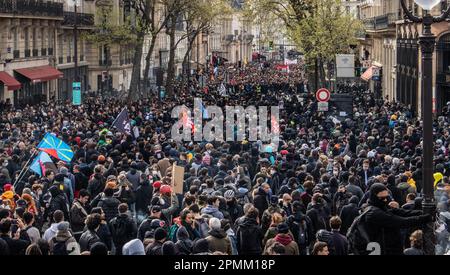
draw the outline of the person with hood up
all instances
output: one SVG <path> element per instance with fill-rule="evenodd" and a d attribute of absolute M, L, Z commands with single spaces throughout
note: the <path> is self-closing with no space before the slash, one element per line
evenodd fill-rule
<path fill-rule="evenodd" d="M 409 211 L 398 208 L 398 203 L 389 202 L 390 196 L 388 190 L 384 184 L 376 183 L 371 186 L 370 190 L 369 207 L 365 217 L 365 221 L 370 241 L 379 243 L 381 247 L 381 255 L 400 255 L 403 253 L 400 229 L 404 228 L 407 229 L 412 227 L 421 226 L 432 221 L 432 217 L 427 214 L 423 215 L 421 211 Z"/>
<path fill-rule="evenodd" d="M 292 236 L 289 232 L 289 226 L 285 223 L 280 223 L 277 227 L 278 234 L 273 238 L 268 240 L 265 247 L 264 251 L 264 255 L 268 255 L 268 248 L 272 246 L 274 242 L 277 242 L 283 245 L 285 249 L 285 255 L 299 255 L 299 249 L 297 244 Z"/>
<path fill-rule="evenodd" d="M 135 205 L 137 216 L 137 222 L 140 223 L 144 218 L 145 214 L 148 210 L 151 201 L 153 190 L 153 188 L 149 181 L 146 177 L 144 173 L 141 176 L 141 182 L 135 193 Z"/>
<path fill-rule="evenodd" d="M 192 250 L 193 255 L 211 255 L 211 253 L 209 249 L 209 244 L 207 240 L 203 238 L 195 241 L 193 247 L 193 252 Z"/>
<path fill-rule="evenodd" d="M 162 255 L 162 246 L 166 240 L 167 238 L 167 231 L 162 228 L 158 228 L 155 230 L 154 237 L 154 241 L 147 246 L 146 249 L 146 255 Z"/>
<path fill-rule="evenodd" d="M 190 239 L 189 234 L 185 227 L 180 227 L 177 231 L 176 236 L 178 241 L 174 244 L 176 245 L 180 255 L 190 255 L 192 252 L 194 242 Z"/>
<path fill-rule="evenodd" d="M 122 249 L 122 255 L 126 256 L 145 255 L 145 249 L 143 244 L 141 240 L 137 239 L 132 239 L 134 240 L 131 240 L 125 244 L 124 245 Z"/>
<path fill-rule="evenodd" d="M 202 209 L 201 212 L 203 214 L 207 214 L 219 219 L 219 220 L 224 219 L 224 217 L 223 213 L 219 210 L 220 200 L 217 196 L 209 196 L 207 202 L 207 206 Z"/>
<path fill-rule="evenodd" d="M 213 252 L 219 251 L 228 255 L 231 255 L 232 253 L 231 243 L 227 235 L 221 227 L 221 223 L 219 219 L 215 218 L 210 218 L 209 223 L 210 231 L 208 232 L 209 236 L 205 238 L 208 242 L 210 251 Z"/>
<path fill-rule="evenodd" d="M 356 217 L 360 216 L 358 204 L 359 202 L 359 198 L 355 195 L 350 198 L 349 203 L 350 204 L 348 204 L 344 206 L 339 214 L 340 217 L 342 222 L 340 233 L 345 235 Z"/>
<path fill-rule="evenodd" d="M 52 217 L 54 212 L 58 210 L 62 211 L 64 215 L 64 218 L 66 221 L 69 220 L 69 205 L 66 199 L 66 197 L 63 193 L 58 186 L 54 185 L 49 188 L 49 193 L 51 194 L 51 198 L 47 210 L 47 215 L 48 217 Z"/>
<path fill-rule="evenodd" d="M 105 189 L 105 179 L 103 176 L 102 166 L 98 165 L 94 168 L 94 173 L 90 180 L 89 181 L 87 189 L 90 194 L 94 198 L 99 194 Z"/>

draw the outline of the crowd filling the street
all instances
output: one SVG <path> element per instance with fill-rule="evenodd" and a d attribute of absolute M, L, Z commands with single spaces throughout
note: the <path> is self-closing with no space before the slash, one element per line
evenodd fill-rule
<path fill-rule="evenodd" d="M 0 255 L 350 255 L 355 254 L 424 255 L 424 227 L 434 221 L 436 254 L 449 254 L 449 241 L 450 165 L 449 104 L 434 121 L 434 192 L 437 205 L 437 219 L 422 212 L 423 185 L 422 178 L 422 124 L 406 106 L 376 98 L 371 91 L 353 83 L 341 84 L 336 92 L 350 94 L 353 99 L 353 113 L 339 119 L 318 111 L 315 92 L 309 86 L 302 64 L 289 66 L 289 72 L 278 71 L 276 64 L 255 62 L 240 66 L 229 64 L 217 68 L 202 86 L 200 73 L 187 83 L 176 82 L 173 95 L 161 96 L 156 92 L 149 98 L 127 103 L 116 98 L 84 97 L 80 107 L 68 102 L 50 102 L 18 108 L 1 102 L 0 111 Z M 280 106 L 278 126 L 280 134 L 277 150 L 264 150 L 261 141 L 176 141 L 171 136 L 172 125 L 179 119 L 171 116 L 172 108 L 182 105 L 192 106 L 196 97 L 202 99 L 205 105 L 232 106 Z M 173 185 L 177 177 L 181 177 L 182 186 Z M 124 122 L 126 130 L 117 121 Z"/>

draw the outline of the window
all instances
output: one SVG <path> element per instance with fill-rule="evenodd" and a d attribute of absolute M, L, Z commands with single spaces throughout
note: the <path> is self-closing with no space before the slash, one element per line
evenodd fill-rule
<path fill-rule="evenodd" d="M 29 50 L 29 29 L 27 28 L 25 28 L 24 31 L 25 46 L 25 50 Z"/>
<path fill-rule="evenodd" d="M 45 47 L 45 43 L 46 37 L 44 28 L 42 28 L 41 31 L 41 49 L 44 49 Z"/>
<path fill-rule="evenodd" d="M 64 35 L 60 35 L 58 41 L 59 61 L 60 59 L 59 63 L 63 63 L 62 61 L 64 57 Z"/>
<path fill-rule="evenodd" d="M 13 34 L 13 44 L 14 50 L 19 50 L 18 45 L 18 28 L 16 27 L 12 30 Z"/>
<path fill-rule="evenodd" d="M 37 29 L 35 28 L 33 28 L 32 35 L 33 35 L 32 38 L 32 47 L 33 49 L 37 49 L 37 38 L 38 40 L 37 33 Z"/>

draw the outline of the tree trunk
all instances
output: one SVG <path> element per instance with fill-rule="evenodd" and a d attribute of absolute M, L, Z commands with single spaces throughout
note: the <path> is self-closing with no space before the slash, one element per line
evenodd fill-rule
<path fill-rule="evenodd" d="M 139 99 L 140 97 L 140 84 L 141 76 L 140 78 L 141 70 L 141 62 L 143 51 L 143 45 L 144 39 L 140 38 L 137 42 L 135 46 L 135 49 L 133 61 L 133 67 L 131 80 L 129 93 L 128 94 L 128 100 L 129 102 L 133 102 Z M 143 37 L 143 35 L 139 36 L 137 37 Z"/>
<path fill-rule="evenodd" d="M 316 58 L 315 61 L 315 90 L 317 91 L 319 88 L 319 65 L 318 58 Z"/>
<path fill-rule="evenodd" d="M 152 35 L 149 49 L 147 53 L 145 67 L 144 72 L 144 76 L 143 76 L 146 87 L 148 87 L 149 79 L 149 73 L 151 62 L 151 57 L 153 53 L 156 43 L 157 35 Z"/>
<path fill-rule="evenodd" d="M 166 89 L 168 97 L 173 96 L 173 86 L 175 75 L 175 51 L 176 49 L 175 44 L 176 21 L 177 16 L 173 16 L 171 22 L 170 30 L 169 31 L 170 41 L 169 54 L 169 58 L 166 85 Z"/>

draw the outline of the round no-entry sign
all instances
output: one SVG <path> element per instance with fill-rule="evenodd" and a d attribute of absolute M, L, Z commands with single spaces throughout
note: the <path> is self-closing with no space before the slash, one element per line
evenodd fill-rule
<path fill-rule="evenodd" d="M 328 89 L 322 88 L 323 89 L 319 89 L 316 94 L 316 98 L 318 102 L 328 102 L 330 99 L 330 93 Z"/>

